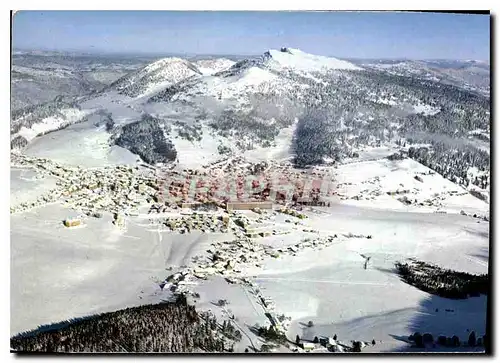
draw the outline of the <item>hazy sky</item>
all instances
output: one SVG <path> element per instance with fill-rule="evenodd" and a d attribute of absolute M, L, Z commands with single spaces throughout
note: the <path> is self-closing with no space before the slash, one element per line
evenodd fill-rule
<path fill-rule="evenodd" d="M 13 47 L 23 49 L 66 50 L 100 52 L 207 54 L 226 54 L 259 55 L 267 50 L 286 46 L 317 54 L 341 57 L 366 58 L 401 58 L 424 59 L 435 58 L 489 60 L 490 44 L 490 19 L 488 15 L 471 15 L 430 13 L 350 12 L 188 12 L 142 11 L 23 11 L 16 14 L 13 21 Z"/>

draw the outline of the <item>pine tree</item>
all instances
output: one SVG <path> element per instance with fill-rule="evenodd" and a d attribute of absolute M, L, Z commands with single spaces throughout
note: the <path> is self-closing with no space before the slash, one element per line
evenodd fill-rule
<path fill-rule="evenodd" d="M 468 340 L 468 344 L 471 348 L 472 347 L 476 346 L 476 336 L 475 331 L 472 331 L 469 336 Z"/>
<path fill-rule="evenodd" d="M 420 348 L 424 347 L 423 340 L 423 339 L 422 335 L 418 332 L 414 334 L 414 338 L 416 346 Z"/>

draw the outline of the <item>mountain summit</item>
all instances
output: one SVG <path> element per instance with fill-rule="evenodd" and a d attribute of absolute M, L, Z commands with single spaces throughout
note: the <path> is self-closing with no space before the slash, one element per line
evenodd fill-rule
<path fill-rule="evenodd" d="M 116 89 L 121 93 L 133 97 L 139 97 L 150 93 L 176 83 L 193 76 L 199 76 L 203 73 L 192 63 L 184 59 L 173 57 L 161 59 L 123 77 L 113 83 L 110 87 Z"/>
<path fill-rule="evenodd" d="M 294 48 L 285 48 L 285 47 L 280 50 L 270 50 L 265 53 L 264 56 L 265 61 L 271 66 L 281 68 L 303 71 L 319 71 L 343 69 L 344 70 L 360 70 L 363 69 L 349 62 L 334 58 L 310 54 Z"/>

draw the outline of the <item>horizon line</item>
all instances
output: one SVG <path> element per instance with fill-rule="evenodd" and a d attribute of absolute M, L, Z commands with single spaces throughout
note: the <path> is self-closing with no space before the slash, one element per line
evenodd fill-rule
<path fill-rule="evenodd" d="M 87 50 L 77 49 L 55 49 L 39 48 L 35 49 L 31 48 L 17 48 L 11 47 L 11 57 L 15 55 L 14 52 L 47 52 L 76 55 L 94 55 L 111 56 L 115 55 L 142 56 L 149 56 L 153 57 L 162 56 L 168 57 L 173 56 L 182 56 L 186 57 L 201 56 L 217 56 L 222 57 L 226 56 L 249 57 L 260 57 L 267 49 L 263 52 L 258 54 L 250 53 L 245 54 L 229 53 L 192 53 L 188 52 L 184 53 L 174 52 L 149 52 L 131 51 L 133 52 L 121 51 Z M 426 61 L 473 61 L 491 64 L 491 57 L 487 60 L 482 59 L 460 58 L 412 58 L 403 56 L 399 57 L 346 57 L 330 55 L 316 54 L 327 57 L 350 60 L 401 60 Z"/>

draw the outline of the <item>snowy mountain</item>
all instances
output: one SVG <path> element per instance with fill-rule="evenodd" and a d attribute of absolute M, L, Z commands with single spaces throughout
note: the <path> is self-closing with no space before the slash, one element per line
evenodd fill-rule
<path fill-rule="evenodd" d="M 154 95 L 150 100 L 155 102 L 169 100 L 189 100 L 198 95 L 215 97 L 221 100 L 230 100 L 244 103 L 250 94 L 263 94 L 288 95 L 296 93 L 309 87 L 310 80 L 321 83 L 323 78 L 333 72 L 340 71 L 359 71 L 363 69 L 351 63 L 333 58 L 313 55 L 301 51 L 297 49 L 283 48 L 279 50 L 269 50 L 257 59 L 248 59 L 237 62 L 228 68 L 193 81 L 189 80 L 181 86 L 182 90 L 174 95 L 168 88 Z M 175 85 L 178 90 L 180 85 Z"/>
<path fill-rule="evenodd" d="M 174 58 L 165 58 L 148 65 L 141 69 L 125 76 L 110 85 L 110 89 L 115 89 L 120 93 L 132 97 L 140 97 L 151 93 L 191 77 L 203 75 L 202 73 L 195 65 L 188 61 L 183 59 L 172 57 Z"/>
<path fill-rule="evenodd" d="M 219 149 L 267 158 L 269 152 L 293 158 L 297 165 L 321 164 L 326 160 L 341 160 L 356 154 L 356 149 L 387 143 L 430 145 L 432 156 L 426 156 L 424 162 L 464 184 L 474 183 L 484 186 L 484 182 L 467 177 L 468 168 L 474 167 L 483 172 L 489 169 L 488 141 L 483 138 L 489 133 L 489 97 L 468 88 L 462 80 L 461 87 L 442 80 L 451 65 L 441 64 L 440 68 L 421 61 L 369 62 L 361 66 L 339 59 L 309 54 L 293 48 L 266 51 L 262 56 L 235 62 L 224 58 L 190 61 L 174 57 L 158 60 L 121 78 L 103 90 L 75 100 L 83 115 L 91 115 L 98 111 L 112 118 L 114 127 L 101 130 L 111 137 L 109 142 L 120 139 L 121 130 L 125 125 L 143 120 L 145 114 L 153 117 L 163 131 L 163 137 L 155 136 L 150 139 L 174 146 L 178 159 L 187 164 L 202 160 L 189 157 L 196 151 L 213 161 L 221 156 Z M 19 135 L 20 127 L 12 133 L 13 137 L 22 136 L 28 141 L 41 134 L 86 119 L 66 118 L 60 111 L 56 122 L 51 114 L 32 116 L 29 122 L 17 117 L 13 117 L 13 124 L 28 123 Z M 460 160 L 451 169 L 441 167 L 440 158 Z M 98 120 L 89 125 L 90 129 L 103 123 Z M 425 154 L 417 153 L 415 157 L 421 158 Z M 143 155 L 156 155 L 153 151 Z M 157 130 L 157 126 L 145 130 Z M 153 164 L 156 159 L 148 157 Z"/>
<path fill-rule="evenodd" d="M 18 52 L 12 56 L 11 83 L 11 110 L 17 110 L 21 108 L 51 101 L 58 96 L 78 96 L 99 91 L 123 76 L 150 62 L 151 59 L 114 57 L 106 56 L 68 56 L 53 54 L 38 54 L 31 52 Z"/>
<path fill-rule="evenodd" d="M 349 62 L 330 57 L 321 56 L 309 54 L 293 48 L 283 48 L 280 50 L 270 50 L 264 54 L 265 61 L 268 67 L 280 70 L 287 69 L 295 71 L 312 72 L 319 72 L 331 70 L 360 70 L 363 69 Z"/>

